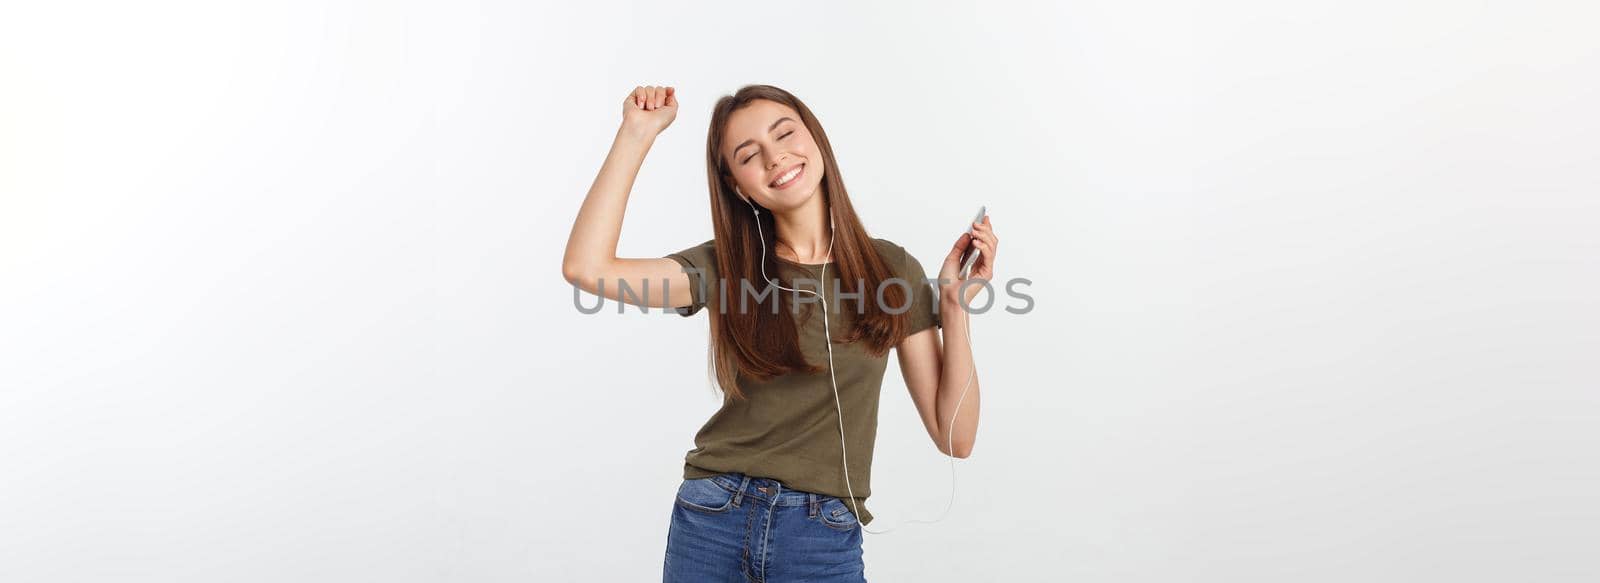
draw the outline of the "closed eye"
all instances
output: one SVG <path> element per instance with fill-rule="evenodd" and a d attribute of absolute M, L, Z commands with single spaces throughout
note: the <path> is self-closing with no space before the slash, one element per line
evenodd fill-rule
<path fill-rule="evenodd" d="M 757 150 L 740 162 L 743 164 L 748 162 L 755 157 L 759 150 Z M 786 138 L 794 133 L 793 131 L 789 131 L 779 136 L 779 141 Z"/>

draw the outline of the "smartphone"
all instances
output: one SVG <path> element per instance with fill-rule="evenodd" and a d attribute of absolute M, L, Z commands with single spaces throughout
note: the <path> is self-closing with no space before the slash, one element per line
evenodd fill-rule
<path fill-rule="evenodd" d="M 969 249 L 963 253 L 962 263 L 962 267 L 959 274 L 960 278 L 964 280 L 968 277 L 972 266 L 981 253 L 977 248 L 969 243 Z M 971 234 L 973 231 L 973 223 L 981 222 L 986 215 L 986 206 L 982 206 L 973 220 L 967 224 L 967 233 Z"/>

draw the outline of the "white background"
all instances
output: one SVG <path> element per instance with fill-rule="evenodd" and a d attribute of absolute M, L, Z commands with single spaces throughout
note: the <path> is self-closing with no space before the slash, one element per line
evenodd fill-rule
<path fill-rule="evenodd" d="M 718 404 L 706 374 L 704 316 L 579 314 L 558 268 L 572 219 L 610 145 L 627 91 L 640 84 L 675 85 L 683 110 L 652 150 L 634 189 L 619 254 L 654 258 L 710 238 L 703 151 L 711 102 L 749 82 L 789 88 L 821 117 L 868 230 L 907 246 L 931 271 L 977 206 L 987 204 L 1002 240 L 997 277 L 1030 277 L 1035 310 L 973 319 L 983 397 L 980 435 L 947 520 L 866 538 L 867 574 L 872 581 L 1592 581 L 1600 576 L 1600 395 L 1600 235 L 1600 49 L 1587 3 L 1440 2 L 1135 3 L 671 3 L 538 6 L 511 2 L 10 3 L 0 16 L 0 581 L 646 581 L 659 579 L 671 500 L 694 432 Z M 938 514 L 949 496 L 948 465 L 924 435 L 893 365 L 885 381 L 874 485 L 875 529 Z"/>

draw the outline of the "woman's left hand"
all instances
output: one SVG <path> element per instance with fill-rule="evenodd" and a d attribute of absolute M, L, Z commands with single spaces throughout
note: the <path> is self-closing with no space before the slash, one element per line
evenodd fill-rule
<path fill-rule="evenodd" d="M 947 256 L 941 268 L 939 278 L 939 286 L 941 301 L 954 301 L 958 293 L 965 292 L 965 296 L 960 299 L 960 307 L 970 307 L 973 299 L 982 292 L 985 285 L 974 283 L 963 288 L 959 273 L 961 268 L 962 254 L 969 246 L 975 247 L 980 253 L 969 274 L 967 279 L 988 281 L 992 280 L 998 239 L 994 232 L 989 216 L 985 215 L 981 223 L 974 223 L 972 233 L 962 233 Z"/>

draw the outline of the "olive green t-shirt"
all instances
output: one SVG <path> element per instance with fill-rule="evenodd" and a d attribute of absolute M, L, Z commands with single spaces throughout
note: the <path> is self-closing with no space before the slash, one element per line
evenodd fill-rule
<path fill-rule="evenodd" d="M 747 399 L 739 402 L 725 395 L 720 409 L 702 426 L 685 458 L 684 477 L 691 480 L 731 471 L 775 479 L 790 488 L 834 496 L 850 503 L 850 490 L 846 489 L 839 412 L 842 407 L 844 438 L 848 456 L 850 485 L 861 510 L 860 523 L 869 524 L 873 517 L 865 502 L 870 493 L 871 466 L 877 426 L 878 404 L 888 356 L 871 357 L 861 342 L 833 345 L 833 373 L 838 385 L 838 407 L 827 369 L 828 357 L 818 297 L 774 288 L 771 293 L 786 294 L 783 311 L 788 312 L 796 299 L 812 302 L 793 312 L 803 354 L 808 362 L 824 367 L 820 373 L 780 375 L 764 382 L 740 374 L 737 380 Z M 740 309 L 739 294 L 746 293 L 747 308 L 771 310 L 772 296 L 758 304 L 761 281 L 749 282 L 755 293 L 741 292 L 739 282 L 728 282 L 728 297 L 720 297 L 713 239 L 668 256 L 681 264 L 689 275 L 693 304 L 676 310 L 688 317 L 706 308 L 733 314 Z M 884 239 L 873 239 L 877 251 L 899 278 L 911 286 L 908 335 L 941 324 L 935 292 L 922 266 L 905 248 Z M 784 287 L 816 291 L 815 282 L 824 275 L 823 290 L 827 296 L 828 326 L 833 338 L 845 338 L 856 316 L 854 302 L 835 295 L 836 264 L 803 264 L 776 257 L 777 273 L 766 272 Z M 864 301 L 877 302 L 875 290 L 868 289 L 863 296 Z M 885 310 L 898 311 L 902 306 L 886 305 Z M 840 283 L 841 292 L 850 289 Z"/>

